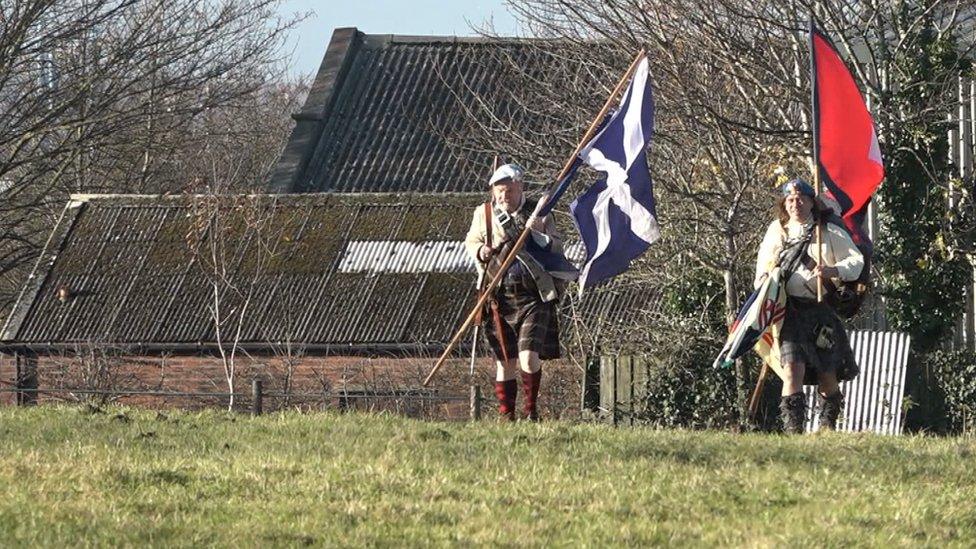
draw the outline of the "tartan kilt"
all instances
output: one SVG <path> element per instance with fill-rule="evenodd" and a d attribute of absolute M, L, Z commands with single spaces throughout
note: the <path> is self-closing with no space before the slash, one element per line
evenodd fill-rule
<path fill-rule="evenodd" d="M 543 361 L 560 358 L 560 348 L 558 338 L 558 317 L 556 307 L 557 300 L 543 302 L 533 279 L 528 273 L 520 277 L 505 277 L 495 293 L 495 298 L 501 320 L 505 350 L 510 360 L 517 359 L 520 351 L 535 351 Z M 495 321 L 490 305 L 486 305 L 483 315 L 483 333 L 496 359 L 501 362 L 504 357 L 501 344 L 498 339 Z"/>
<path fill-rule="evenodd" d="M 805 363 L 804 385 L 817 385 L 817 372 L 827 373 L 835 372 L 839 381 L 851 380 L 858 375 L 859 370 L 842 321 L 827 304 L 788 296 L 786 311 L 780 335 L 780 357 L 782 365 L 799 362 Z M 833 345 L 828 348 L 817 347 L 817 334 L 821 326 L 827 326 L 833 329 Z"/>

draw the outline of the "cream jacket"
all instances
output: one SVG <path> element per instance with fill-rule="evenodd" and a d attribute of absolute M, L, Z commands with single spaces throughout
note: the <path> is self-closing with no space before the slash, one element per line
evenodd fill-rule
<path fill-rule="evenodd" d="M 860 275 L 864 265 L 863 257 L 854 244 L 847 232 L 833 224 L 825 223 L 822 232 L 823 265 L 837 267 L 839 279 L 833 279 L 834 283 L 856 280 Z M 756 275 L 754 283 L 756 289 L 760 286 L 765 275 L 776 265 L 785 237 L 797 237 L 802 235 L 804 229 L 802 225 L 790 222 L 784 228 L 777 219 L 769 225 L 760 247 L 757 260 Z M 816 278 L 812 272 L 801 264 L 785 284 L 788 296 L 815 299 L 817 294 L 816 285 Z M 809 243 L 807 253 L 816 261 L 816 236 Z"/>
<path fill-rule="evenodd" d="M 487 237 L 484 208 L 484 204 L 480 204 L 474 211 L 470 228 L 465 239 L 466 250 L 473 259 L 479 272 L 483 271 L 483 266 L 477 255 L 480 248 L 485 244 Z M 552 277 L 538 266 L 521 251 L 516 257 L 533 276 L 540 291 L 540 296 L 544 302 L 550 301 L 559 297 Z M 546 217 L 543 232 L 531 230 L 532 237 L 540 246 L 545 247 L 551 244 L 553 251 L 563 252 L 563 243 L 550 216 Z M 524 200 L 522 205 L 512 216 L 516 218 L 516 223 L 519 227 L 523 227 L 531 214 L 535 203 Z M 506 238 L 503 227 L 492 214 L 492 248 L 497 248 L 502 245 Z"/>

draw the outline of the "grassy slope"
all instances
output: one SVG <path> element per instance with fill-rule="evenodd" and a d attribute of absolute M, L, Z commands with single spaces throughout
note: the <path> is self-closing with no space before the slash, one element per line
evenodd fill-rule
<path fill-rule="evenodd" d="M 6 544 L 137 544 L 218 545 L 318 544 L 364 545 L 474 543 L 603 545 L 662 543 L 756 545 L 829 544 L 976 544 L 976 440 L 895 437 L 841 435 L 794 437 L 628 429 L 558 423 L 532 425 L 423 423 L 395 417 L 283 414 L 254 419 L 217 413 L 173 413 L 159 417 L 153 412 L 117 409 L 93 415 L 75 408 L 0 409 L 0 529 Z"/>

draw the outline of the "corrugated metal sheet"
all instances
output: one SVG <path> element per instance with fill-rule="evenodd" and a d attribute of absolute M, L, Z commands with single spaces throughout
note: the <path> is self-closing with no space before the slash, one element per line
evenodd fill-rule
<path fill-rule="evenodd" d="M 636 350 L 646 345 L 645 338 L 646 331 L 652 329 L 661 303 L 661 291 L 649 280 L 621 280 L 610 284 L 589 290 L 580 298 L 573 292 L 564 299 L 562 306 L 564 321 L 561 327 L 565 343 L 584 346 L 581 352 L 591 354 L 596 352 L 611 353 L 621 350 Z"/>
<path fill-rule="evenodd" d="M 838 423 L 838 430 L 850 432 L 872 432 L 882 434 L 900 434 L 902 429 L 902 407 L 910 341 L 909 335 L 903 333 L 857 330 L 849 333 L 851 345 L 861 372 L 854 380 L 843 382 L 839 385 L 846 398 L 845 409 Z M 807 432 L 814 432 L 820 427 L 816 406 L 816 386 L 806 386 L 804 390 L 807 396 L 808 412 L 806 426 Z"/>
<path fill-rule="evenodd" d="M 476 271 L 474 260 L 467 254 L 463 241 L 361 241 L 357 240 L 348 242 L 342 253 L 339 269 L 340 273 L 424 273 L 431 272 L 452 273 L 471 273 Z"/>

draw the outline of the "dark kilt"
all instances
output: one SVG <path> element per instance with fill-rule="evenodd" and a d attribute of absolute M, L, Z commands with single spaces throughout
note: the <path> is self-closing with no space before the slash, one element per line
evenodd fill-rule
<path fill-rule="evenodd" d="M 801 362 L 806 365 L 803 384 L 808 385 L 817 385 L 817 372 L 836 372 L 839 381 L 850 380 L 857 376 L 859 372 L 844 325 L 840 319 L 826 303 L 818 303 L 812 300 L 788 297 L 786 311 L 780 336 L 781 363 L 785 365 L 790 363 Z M 817 346 L 817 335 L 821 326 L 830 326 L 833 330 L 832 339 L 834 345 L 825 349 Z"/>
<path fill-rule="evenodd" d="M 558 319 L 556 307 L 557 300 L 542 302 L 535 282 L 529 273 L 519 276 L 505 276 L 495 294 L 504 335 L 505 349 L 510 360 L 518 359 L 519 350 L 536 351 L 542 360 L 549 360 L 561 357 L 558 339 Z M 496 359 L 502 361 L 504 356 L 497 335 L 493 312 L 487 305 L 483 315 L 483 331 Z"/>

